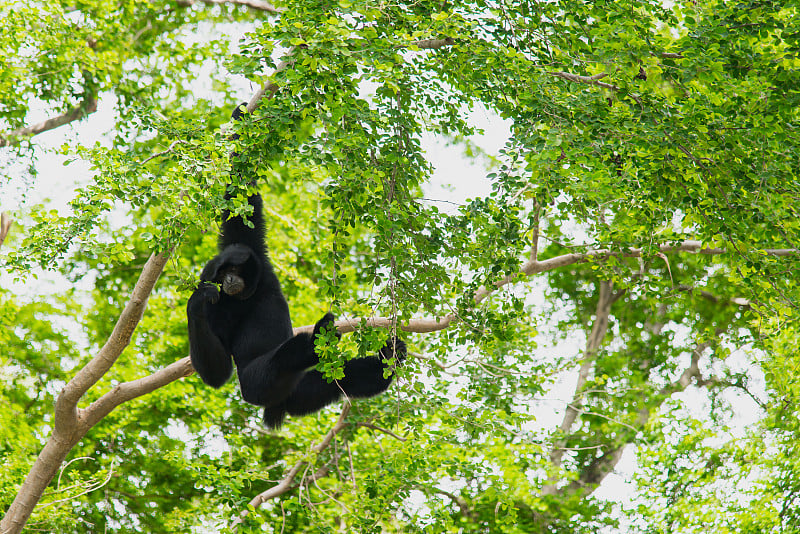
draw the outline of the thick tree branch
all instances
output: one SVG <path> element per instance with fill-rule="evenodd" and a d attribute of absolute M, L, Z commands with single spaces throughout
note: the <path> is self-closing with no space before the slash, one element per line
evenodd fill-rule
<path fill-rule="evenodd" d="M 74 121 L 81 119 L 97 110 L 97 98 L 89 98 L 74 108 L 59 116 L 44 121 L 31 126 L 12 131 L 0 136 L 0 147 L 10 146 L 18 143 L 20 138 L 31 137 L 46 131 L 51 130 Z"/>
<path fill-rule="evenodd" d="M 454 45 L 456 41 L 452 38 L 448 37 L 443 39 L 430 39 L 422 40 L 411 43 L 411 46 L 415 46 L 421 49 L 437 49 L 445 47 Z"/>
<path fill-rule="evenodd" d="M 86 431 L 102 419 L 118 406 L 133 399 L 150 393 L 178 379 L 191 375 L 194 371 L 189 357 L 187 356 L 146 377 L 117 385 L 110 391 L 84 409 L 79 411 L 78 417 L 81 425 Z"/>
<path fill-rule="evenodd" d="M 300 460 L 293 466 L 282 480 L 276 485 L 255 496 L 248 504 L 256 509 L 264 503 L 297 487 L 294 480 L 299 473 L 308 463 L 306 460 Z M 346 425 L 345 421 L 350 411 L 351 405 L 349 401 L 345 401 L 341 412 L 336 422 L 320 443 L 310 450 L 317 455 L 329 447 L 335 437 Z M 232 526 L 234 530 L 242 523 L 249 514 L 251 510 L 247 509 L 242 511 L 233 521 Z M 311 476 L 315 480 L 324 475 L 328 470 L 321 470 Z"/>
<path fill-rule="evenodd" d="M 272 98 L 280 87 L 274 79 L 277 74 L 295 62 L 294 54 L 295 48 L 291 47 L 286 54 L 287 59 L 281 61 L 265 85 L 256 92 L 248 103 L 247 110 L 250 114 L 257 108 L 260 101 L 264 98 Z"/>
<path fill-rule="evenodd" d="M 77 416 L 76 408 L 79 400 L 88 390 L 93 385 L 109 370 L 121 353 L 127 346 L 144 312 L 148 298 L 169 257 L 169 252 L 161 254 L 152 254 L 145 265 L 129 300 L 106 343 L 92 360 L 77 373 L 62 390 L 56 402 L 56 415 L 55 428 L 59 429 L 59 419 L 62 423 L 71 424 Z"/>
<path fill-rule="evenodd" d="M 148 298 L 169 257 L 169 252 L 158 255 L 153 253 L 145 266 L 134 288 L 131 298 L 120 316 L 108 341 L 95 357 L 74 376 L 62 390 L 56 401 L 54 428 L 51 435 L 20 488 L 14 500 L 0 523 L 0 531 L 4 534 L 15 534 L 21 531 L 44 491 L 60 468 L 63 461 L 70 450 L 102 416 L 103 410 L 107 414 L 115 406 L 124 401 L 125 396 L 137 391 L 152 391 L 172 369 L 157 373 L 159 379 L 149 379 L 152 383 L 142 389 L 143 382 L 127 388 L 120 386 L 121 391 L 104 396 L 79 415 L 77 404 L 82 396 L 107 372 L 130 341 L 133 332 L 141 319 Z"/>

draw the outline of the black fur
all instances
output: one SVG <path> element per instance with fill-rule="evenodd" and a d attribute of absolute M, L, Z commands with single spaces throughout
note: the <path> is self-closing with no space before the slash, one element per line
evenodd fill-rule
<path fill-rule="evenodd" d="M 337 400 L 343 392 L 349 397 L 370 397 L 386 391 L 393 378 L 384 378 L 384 359 L 395 358 L 399 364 L 405 357 L 406 347 L 401 339 L 391 338 L 377 356 L 358 358 L 345 362 L 344 379 L 329 384 L 314 367 L 320 361 L 314 346 L 316 335 L 335 320 L 330 312 L 316 323 L 313 334 L 293 334 L 288 305 L 267 254 L 264 238 L 265 230 L 261 195 L 255 194 L 247 199 L 254 211 L 248 218 L 254 228 L 247 227 L 241 217 L 230 217 L 228 212 L 223 213 L 222 231 L 219 240 L 219 254 L 206 265 L 200 276 L 201 282 L 188 301 L 187 311 L 191 361 L 199 376 L 212 387 L 221 387 L 231 376 L 233 369 L 231 356 L 235 362 L 244 401 L 264 407 L 264 422 L 270 429 L 281 426 L 286 414 L 301 415 L 312 413 Z M 218 286 L 227 280 L 239 277 L 244 283 L 244 288 L 231 295 L 219 290 Z M 238 107 L 232 117 L 239 119 L 242 112 Z"/>

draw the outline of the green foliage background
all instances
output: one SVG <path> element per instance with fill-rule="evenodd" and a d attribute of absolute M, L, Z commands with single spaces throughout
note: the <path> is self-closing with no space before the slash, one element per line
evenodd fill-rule
<path fill-rule="evenodd" d="M 233 149 L 258 182 L 268 217 L 268 244 L 297 326 L 311 324 L 327 310 L 347 317 L 457 318 L 440 332 L 406 334 L 413 351 L 388 394 L 357 402 L 333 445 L 317 455 L 311 451 L 335 421 L 338 405 L 269 434 L 261 428 L 257 408 L 242 403 L 235 382 L 213 391 L 192 375 L 114 410 L 74 448 L 28 525 L 52 532 L 224 532 L 255 495 L 275 485 L 300 458 L 310 462 L 297 487 L 249 514 L 239 531 L 294 532 L 724 532 L 795 532 L 800 530 L 798 323 L 800 10 L 796 1 L 688 2 L 431 2 L 291 1 L 277 15 L 233 3 L 87 0 L 75 3 L 5 2 L 0 5 L 0 130 L 10 133 L 29 124 L 32 108 L 54 115 L 95 102 L 114 121 L 98 145 L 67 135 L 59 153 L 91 164 L 91 179 L 77 179 L 68 210 L 26 203 L 14 207 L 15 226 L 0 252 L 0 510 L 6 510 L 53 426 L 52 403 L 65 382 L 102 347 L 150 252 L 174 249 L 130 346 L 84 401 L 89 403 L 117 384 L 150 374 L 188 354 L 184 306 L 201 267 L 214 253 L 220 211 L 241 209 L 247 187 L 231 175 L 228 155 Z M 434 166 L 422 143 L 430 135 L 474 151 L 475 109 L 509 122 L 510 135 L 500 152 L 489 155 L 491 192 L 448 211 L 425 197 Z M 4 189 L 38 184 L 38 139 L 3 136 Z M 521 270 L 535 239 L 540 262 L 598 250 L 612 251 L 515 279 L 478 304 L 475 293 Z M 348 336 L 322 367 L 336 377 L 343 357 L 375 351 L 387 332 L 365 329 Z M 280 89 L 240 125 L 226 125 L 232 107 L 247 98 L 233 80 L 258 88 L 272 78 Z M 595 494 L 626 448 L 634 469 L 627 496 Z M 586 355 L 582 348 L 598 318 L 605 283 L 614 296 L 600 348 Z M 35 291 L 34 279 L 41 269 L 57 272 L 75 287 L 56 297 Z M 582 364 L 586 379 L 572 401 L 577 420 L 566 429 L 558 427 L 570 390 Z M 669 250 L 699 240 L 710 254 Z M 226 186 L 242 193 L 232 202 L 222 200 Z M 34 288 L 20 294 L 15 279 Z M 273 75 L 281 58 L 289 65 Z"/>

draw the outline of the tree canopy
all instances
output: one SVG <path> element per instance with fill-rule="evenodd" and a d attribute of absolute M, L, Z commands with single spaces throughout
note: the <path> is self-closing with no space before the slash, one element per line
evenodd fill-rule
<path fill-rule="evenodd" d="M 0 508 L 0 531 L 105 532 L 493 532 L 514 533 L 641 532 L 800 532 L 800 353 L 800 130 L 800 4 L 794 1 L 511 1 L 415 2 L 226 0 L 31 2 L 0 2 L 0 148 L 5 178 L 0 188 Z M 251 179 L 264 199 L 268 246 L 298 331 L 307 331 L 326 310 L 334 312 L 343 339 L 318 366 L 332 380 L 341 378 L 343 360 L 377 351 L 392 329 L 411 347 L 392 388 L 380 397 L 342 402 L 311 416 L 290 419 L 277 433 L 264 430 L 257 407 L 242 402 L 235 379 L 218 391 L 203 385 L 189 364 L 185 306 L 205 262 L 214 256 L 222 211 L 246 214 Z M 432 186 L 435 173 L 456 193 L 466 186 L 467 169 L 481 169 L 485 194 L 465 199 Z M 459 161 L 443 163 L 429 148 L 435 142 L 459 151 Z M 231 110 L 245 100 L 249 112 L 239 124 L 229 122 Z M 507 132 L 499 150 L 486 149 L 485 136 Z M 246 177 L 231 172 L 231 155 L 248 170 Z M 63 158 L 62 172 L 41 162 Z M 47 198 L 57 185 L 69 199 Z"/>

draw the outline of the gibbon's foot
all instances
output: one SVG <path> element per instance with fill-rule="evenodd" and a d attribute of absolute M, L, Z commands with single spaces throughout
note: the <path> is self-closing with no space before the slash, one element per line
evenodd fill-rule
<path fill-rule="evenodd" d="M 390 359 L 394 357 L 398 365 L 405 361 L 407 354 L 407 347 L 404 341 L 398 337 L 389 338 L 384 346 L 380 351 L 380 356 L 384 359 Z"/>

